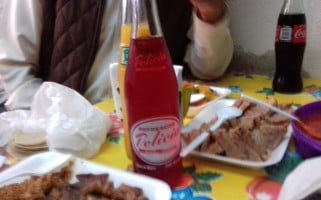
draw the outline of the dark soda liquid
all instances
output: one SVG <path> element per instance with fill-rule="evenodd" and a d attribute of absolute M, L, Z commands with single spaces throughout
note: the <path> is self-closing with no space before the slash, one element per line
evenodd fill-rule
<path fill-rule="evenodd" d="M 304 42 L 295 43 L 291 42 L 277 41 L 276 40 L 275 45 L 276 69 L 273 81 L 273 90 L 278 92 L 285 93 L 296 93 L 302 91 L 303 85 L 301 75 L 302 65 L 306 43 Z M 294 14 L 286 15 L 280 14 L 278 21 L 278 25 L 287 25 L 292 27 L 295 25 L 301 25 L 306 23 L 306 19 L 304 14 Z"/>
<path fill-rule="evenodd" d="M 126 103 L 127 107 L 128 121 L 131 137 L 131 141 L 134 169 L 136 172 L 161 179 L 167 182 L 170 186 L 174 186 L 177 175 L 182 172 L 182 161 L 179 152 L 181 148 L 180 139 L 171 141 L 176 148 L 174 156 L 167 160 L 162 164 L 153 165 L 142 159 L 135 151 L 135 145 L 133 141 L 133 127 L 140 121 L 152 118 L 165 117 L 169 117 L 177 120 L 178 128 L 176 131 L 180 137 L 179 118 L 179 101 L 177 80 L 165 41 L 162 37 L 149 37 L 151 38 L 132 39 L 130 46 L 130 51 L 128 63 L 126 71 L 125 82 Z M 155 155 L 154 149 L 151 155 L 155 158 L 163 155 L 160 149 Z M 150 149 L 144 149 L 145 153 Z"/>

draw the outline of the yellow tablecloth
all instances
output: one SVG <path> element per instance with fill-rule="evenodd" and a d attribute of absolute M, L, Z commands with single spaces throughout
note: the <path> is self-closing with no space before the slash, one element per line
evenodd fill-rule
<path fill-rule="evenodd" d="M 257 198 L 259 196 L 265 199 L 276 199 L 281 186 L 281 182 L 267 178 L 265 169 L 251 169 L 198 158 L 193 157 L 189 157 L 184 160 L 184 169 L 191 177 L 193 181 L 187 181 L 184 186 L 182 191 L 178 190 L 173 190 L 173 199 L 186 199 L 189 194 L 191 199 L 212 199 L 245 200 Z M 216 86 L 229 88 L 233 91 L 227 98 L 238 98 L 242 92 L 262 100 L 268 97 L 274 97 L 280 102 L 288 103 L 291 102 L 298 106 L 321 99 L 321 80 L 313 79 L 304 79 L 304 89 L 300 94 L 286 95 L 273 92 L 271 87 L 272 77 L 252 74 L 235 74 L 228 75 L 221 79 L 213 82 L 208 82 L 204 83 Z M 108 137 L 107 141 L 102 147 L 98 155 L 93 158 L 92 161 L 126 170 L 131 168 L 131 162 L 126 156 L 122 134 L 122 124 L 114 113 L 110 115 L 113 122 L 113 127 L 111 132 Z M 108 113 L 113 113 L 114 109 L 113 100 L 108 100 L 95 105 Z"/>

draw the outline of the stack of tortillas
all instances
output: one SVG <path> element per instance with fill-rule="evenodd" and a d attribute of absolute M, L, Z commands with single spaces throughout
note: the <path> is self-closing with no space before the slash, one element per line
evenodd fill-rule
<path fill-rule="evenodd" d="M 12 139 L 8 146 L 8 153 L 9 153 L 14 157 L 18 159 L 22 159 L 26 157 L 27 156 L 37 153 L 45 151 L 48 151 L 48 147 L 46 141 L 46 137 L 45 133 L 30 133 L 16 132 L 12 138 Z"/>

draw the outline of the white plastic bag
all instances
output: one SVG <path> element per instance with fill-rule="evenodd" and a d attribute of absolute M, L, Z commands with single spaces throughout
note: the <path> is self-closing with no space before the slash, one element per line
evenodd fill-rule
<path fill-rule="evenodd" d="M 79 157 L 86 158 L 90 158 L 96 154 L 97 154 L 102 144 L 105 140 L 108 132 L 111 127 L 111 123 L 107 115 L 103 112 L 89 103 L 87 100 L 74 90 L 57 83 L 51 82 L 44 82 L 35 95 L 32 104 L 30 112 L 28 111 L 12 111 L 1 114 L 0 119 L 1 130 L 0 135 L 1 144 L 7 143 L 10 138 L 16 130 L 24 133 L 33 132 L 45 132 L 46 136 L 46 140 L 49 150 L 70 153 Z M 1 133 L 6 131 L 6 134 Z"/>
<path fill-rule="evenodd" d="M 4 112 L 0 114 L 0 146 L 4 146 L 4 145 L 8 144 L 13 134 L 18 131 L 23 132 L 29 132 L 29 129 L 34 129 L 37 127 L 31 128 L 30 128 L 29 124 L 30 120 L 29 119 L 30 115 L 30 111 L 24 110 L 16 110 L 14 111 Z"/>

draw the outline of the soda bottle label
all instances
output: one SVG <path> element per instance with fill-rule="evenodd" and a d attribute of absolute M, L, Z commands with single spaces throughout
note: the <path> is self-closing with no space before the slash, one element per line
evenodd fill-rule
<path fill-rule="evenodd" d="M 277 27 L 276 34 L 276 42 L 286 42 L 301 43 L 306 41 L 306 25 L 295 25 L 292 27 L 287 25 L 285 26 L 278 25 Z"/>
<path fill-rule="evenodd" d="M 292 40 L 292 27 L 290 26 L 282 26 L 278 25 L 277 28 L 277 36 L 276 41 L 291 42 Z"/>
<path fill-rule="evenodd" d="M 293 30 L 294 30 L 293 39 L 293 43 L 302 43 L 306 41 L 306 25 L 294 25 Z"/>
<path fill-rule="evenodd" d="M 157 48 L 151 49 L 153 48 L 147 48 L 143 53 L 142 51 L 140 56 L 139 54 L 135 59 L 135 65 L 140 68 L 145 68 L 151 66 L 157 67 L 161 67 L 162 65 L 162 63 L 166 63 L 167 61 L 167 54 L 159 51 L 158 52 Z"/>
<path fill-rule="evenodd" d="M 132 146 L 134 151 L 138 158 L 139 158 L 147 164 L 154 165 L 163 165 L 167 164 L 173 160 L 178 154 L 180 150 L 180 134 L 179 119 L 172 117 L 159 117 L 140 121 L 132 126 L 131 136 Z"/>
<path fill-rule="evenodd" d="M 120 60 L 121 64 L 126 66 L 128 61 L 129 51 L 129 47 L 127 46 L 122 46 L 121 48 L 120 57 L 121 55 Z"/>

